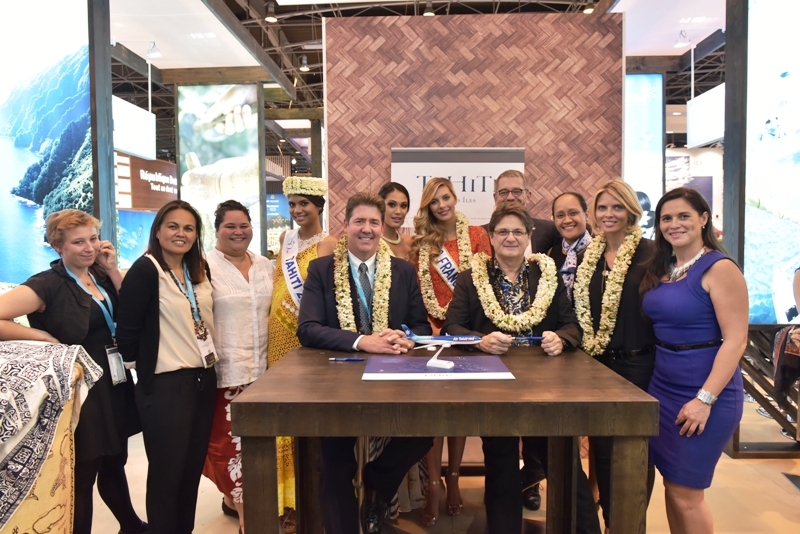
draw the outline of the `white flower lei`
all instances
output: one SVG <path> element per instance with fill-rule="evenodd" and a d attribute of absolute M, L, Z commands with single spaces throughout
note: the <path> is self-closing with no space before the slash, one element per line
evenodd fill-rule
<path fill-rule="evenodd" d="M 449 304 L 444 307 L 440 306 L 435 294 L 431 276 L 431 246 L 422 246 L 419 252 L 419 264 L 418 271 L 423 299 L 426 309 L 432 317 L 443 320 Z M 472 252 L 469 231 L 469 220 L 462 212 L 456 212 L 456 226 L 458 253 L 458 268 L 460 273 L 469 268 Z"/>
<path fill-rule="evenodd" d="M 606 287 L 602 297 L 602 304 L 599 328 L 597 332 L 594 331 L 589 294 L 589 285 L 599 260 L 606 248 L 606 239 L 604 235 L 597 236 L 587 248 L 582 262 L 577 270 L 574 291 L 575 310 L 583 333 L 582 348 L 592 356 L 603 354 L 608 346 L 615 328 L 625 278 L 638 245 L 642 237 L 641 228 L 637 225 L 626 236 L 617 253 L 613 268 L 606 281 Z"/>
<path fill-rule="evenodd" d="M 351 296 L 349 279 L 350 269 L 347 241 L 347 237 L 343 236 L 338 242 L 334 252 L 334 270 L 335 292 L 337 303 L 337 312 L 341 329 L 353 332 L 357 332 Z M 373 286 L 372 317 L 372 332 L 378 333 L 388 328 L 389 295 L 391 284 L 391 258 L 388 246 L 380 240 L 376 261 L 376 268 Z"/>
<path fill-rule="evenodd" d="M 325 196 L 328 190 L 328 186 L 324 179 L 316 177 L 303 177 L 293 176 L 285 179 L 283 183 L 283 189 L 284 193 L 287 197 L 291 195 L 314 196 Z"/>
<path fill-rule="evenodd" d="M 528 330 L 537 325 L 544 319 L 551 304 L 557 288 L 557 270 L 554 261 L 548 256 L 544 254 L 533 254 L 527 257 L 526 261 L 536 261 L 541 271 L 541 275 L 536 292 L 535 297 L 528 310 L 523 313 L 515 315 L 506 314 L 495 296 L 489 277 L 487 265 L 491 258 L 483 253 L 479 253 L 472 257 L 472 278 L 485 314 L 490 320 L 504 332 L 520 332 Z"/>

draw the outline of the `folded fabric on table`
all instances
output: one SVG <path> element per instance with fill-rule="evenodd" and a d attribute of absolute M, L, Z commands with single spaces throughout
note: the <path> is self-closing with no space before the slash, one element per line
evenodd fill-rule
<path fill-rule="evenodd" d="M 90 389 L 102 375 L 102 371 L 81 346 L 75 346 L 22 341 L 0 342 L 0 530 L 5 525 L 31 490 L 51 449 L 60 417 L 73 396 L 73 383 L 76 397 L 70 414 L 72 431 L 75 427 L 81 403 Z M 83 369 L 83 375 L 75 383 L 76 363 Z"/>

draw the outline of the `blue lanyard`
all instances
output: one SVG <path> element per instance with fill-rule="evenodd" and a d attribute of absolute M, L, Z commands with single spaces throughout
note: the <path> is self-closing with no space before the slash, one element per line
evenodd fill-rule
<path fill-rule="evenodd" d="M 96 302 L 102 311 L 112 337 L 115 339 L 116 325 L 112 318 L 113 314 L 113 305 L 106 290 L 96 282 L 94 276 L 90 273 L 88 273 L 96 287 L 103 297 L 104 301 L 100 301 L 81 281 L 81 280 L 64 265 L 66 272 L 77 282 L 78 286 L 91 296 L 94 302 Z"/>
<path fill-rule="evenodd" d="M 351 261 L 350 263 L 351 273 L 353 277 L 359 293 L 359 297 L 365 308 L 367 312 L 368 318 L 371 322 L 371 310 L 364 291 L 360 283 L 360 278 L 357 271 Z M 367 268 L 369 272 L 369 267 L 367 267 Z"/>
<path fill-rule="evenodd" d="M 174 274 L 171 269 L 169 271 L 173 279 L 183 294 L 189 300 L 192 310 L 195 322 L 198 323 L 201 321 L 193 286 L 189 274 L 188 269 L 185 262 L 183 262 L 183 268 L 184 278 L 186 285 L 182 284 L 178 278 Z"/>

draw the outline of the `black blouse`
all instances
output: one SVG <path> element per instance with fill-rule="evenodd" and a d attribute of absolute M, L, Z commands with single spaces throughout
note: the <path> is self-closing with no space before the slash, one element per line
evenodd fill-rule
<path fill-rule="evenodd" d="M 648 345 L 653 345 L 656 340 L 652 324 L 645 316 L 642 311 L 639 287 L 646 271 L 646 262 L 654 248 L 654 242 L 647 239 L 642 239 L 636 249 L 623 285 L 623 289 L 615 327 L 607 350 L 617 350 L 632 351 L 642 349 Z M 593 327 L 596 331 L 599 327 L 602 303 L 602 272 L 605 265 L 604 259 L 601 255 L 591 280 L 589 288 Z"/>

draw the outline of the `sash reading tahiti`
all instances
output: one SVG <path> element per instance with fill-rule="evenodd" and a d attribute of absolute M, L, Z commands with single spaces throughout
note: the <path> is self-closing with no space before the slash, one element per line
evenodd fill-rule
<path fill-rule="evenodd" d="M 299 231 L 295 229 L 290 229 L 285 233 L 282 251 L 282 271 L 287 285 L 287 289 L 295 305 L 295 309 L 299 311 L 300 303 L 304 289 L 304 281 L 301 275 L 297 261 L 299 245 Z"/>
<path fill-rule="evenodd" d="M 434 268 L 452 291 L 454 288 L 459 271 L 458 265 L 449 253 L 446 248 L 443 247 L 439 256 L 433 263 Z"/>

